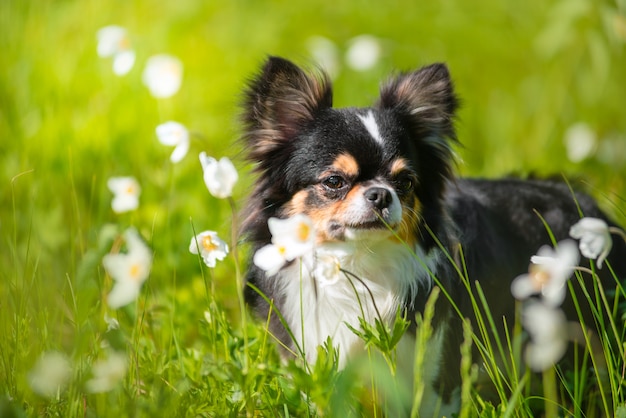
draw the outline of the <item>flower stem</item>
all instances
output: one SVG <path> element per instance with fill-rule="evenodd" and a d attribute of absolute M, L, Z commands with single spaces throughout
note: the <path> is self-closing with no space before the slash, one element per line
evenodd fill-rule
<path fill-rule="evenodd" d="M 557 417 L 558 413 L 559 405 L 557 396 L 556 375 L 554 367 L 550 367 L 542 373 L 543 390 L 544 394 L 545 404 L 545 417 Z"/>
<path fill-rule="evenodd" d="M 243 338 L 244 340 L 244 369 L 247 369 L 248 363 L 248 342 L 247 315 L 244 294 L 244 284 L 240 269 L 239 262 L 237 241 L 238 229 L 236 220 L 237 214 L 235 200 L 229 195 L 228 200 L 232 213 L 231 230 L 231 253 L 234 259 L 236 280 L 237 292 L 241 318 Z"/>
<path fill-rule="evenodd" d="M 616 227 L 609 227 L 608 229 L 610 233 L 614 234 L 615 235 L 619 235 L 625 242 L 626 240 L 626 232 L 620 228 Z"/>

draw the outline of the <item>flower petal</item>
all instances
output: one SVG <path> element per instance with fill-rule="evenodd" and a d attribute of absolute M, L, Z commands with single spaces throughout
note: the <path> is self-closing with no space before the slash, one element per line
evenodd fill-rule
<path fill-rule="evenodd" d="M 155 130 L 158 140 L 164 145 L 175 146 L 183 142 L 189 142 L 189 133 L 186 127 L 182 124 L 178 122 L 172 121 L 168 121 L 157 126 Z"/>
<path fill-rule="evenodd" d="M 42 396 L 48 397 L 52 397 L 65 387 L 71 378 L 72 370 L 69 360 L 63 353 L 52 351 L 42 354 L 42 355 L 28 375 L 28 380 L 32 390 Z"/>
<path fill-rule="evenodd" d="M 253 257 L 253 262 L 256 266 L 265 271 L 267 276 L 274 276 L 283 267 L 286 261 L 284 254 L 278 246 L 271 244 L 269 244 L 256 251 Z"/>
<path fill-rule="evenodd" d="M 601 268 L 603 262 L 611 251 L 612 245 L 612 240 L 608 225 L 603 219 L 586 217 L 581 219 L 570 228 L 570 235 L 574 238 L 580 239 L 579 246 L 581 253 L 586 257 L 590 259 L 597 259 L 598 267 Z"/>
<path fill-rule="evenodd" d="M 375 66 L 379 60 L 382 50 L 380 42 L 377 38 L 371 35 L 361 35 L 350 40 L 350 45 L 346 54 L 346 60 L 349 67 L 355 70 L 360 71 L 368 70 Z"/>
<path fill-rule="evenodd" d="M 199 156 L 201 164 L 203 168 L 203 178 L 208 190 L 214 197 L 221 198 L 231 197 L 233 188 L 238 179 L 238 174 L 233 164 L 227 157 L 223 157 L 218 161 L 212 157 L 208 157 L 205 152 L 201 152 Z"/>
<path fill-rule="evenodd" d="M 315 228 L 310 218 L 303 214 L 298 214 L 286 219 L 270 218 L 268 221 L 268 227 L 272 235 L 272 243 L 284 247 L 286 251 L 285 256 L 287 260 L 291 260 L 301 256 L 313 249 L 315 242 Z"/>
<path fill-rule="evenodd" d="M 188 141 L 186 142 L 182 142 L 178 145 L 176 147 L 170 157 L 171 162 L 173 163 L 177 163 L 181 161 L 186 155 L 188 153 L 189 147 L 189 143 Z"/>
<path fill-rule="evenodd" d="M 116 75 L 121 76 L 126 74 L 133 68 L 135 61 L 136 56 L 134 51 L 130 50 L 126 50 L 115 54 L 113 61 L 113 71 Z"/>
<path fill-rule="evenodd" d="M 525 358 L 528 365 L 535 371 L 542 371 L 550 367 L 560 360 L 564 354 L 567 347 L 567 335 L 566 318 L 564 313 L 560 309 L 547 306 L 537 302 L 528 304 L 524 309 L 522 313 L 522 323 L 524 327 L 528 332 L 531 340 L 528 345 L 525 352 Z"/>
<path fill-rule="evenodd" d="M 112 56 L 124 49 L 128 47 L 127 34 L 126 29 L 120 26 L 114 25 L 110 25 L 102 28 L 97 32 L 98 45 L 97 46 L 97 52 L 99 56 L 104 58 Z"/>
<path fill-rule="evenodd" d="M 173 56 L 165 54 L 153 55 L 148 60 L 143 75 L 143 81 L 155 98 L 168 98 L 177 93 L 180 88 L 182 82 L 183 68 L 182 62 L 177 58 Z"/>
<path fill-rule="evenodd" d="M 139 200 L 136 196 L 128 195 L 118 195 L 113 198 L 112 203 L 112 208 L 115 213 L 122 213 L 134 210 L 138 208 L 139 204 Z"/>
<path fill-rule="evenodd" d="M 533 283 L 528 274 L 523 274 L 514 279 L 511 284 L 511 292 L 514 297 L 519 300 L 524 300 L 533 294 L 537 293 L 537 290 Z"/>
<path fill-rule="evenodd" d="M 112 390 L 125 376 L 128 366 L 128 360 L 126 354 L 119 352 L 111 352 L 107 359 L 97 361 L 92 367 L 93 378 L 86 382 L 86 388 L 89 393 L 100 393 Z"/>
<path fill-rule="evenodd" d="M 189 249 L 192 254 L 198 254 L 199 250 L 205 264 L 209 267 L 213 268 L 216 264 L 216 261 L 222 261 L 228 254 L 229 250 L 228 246 L 218 235 L 215 231 L 204 231 L 191 238 Z"/>
<path fill-rule="evenodd" d="M 137 299 L 139 295 L 141 286 L 135 282 L 131 281 L 120 281 L 115 284 L 112 290 L 107 297 L 107 302 L 109 306 L 113 309 L 117 309 L 130 303 L 131 303 Z"/>

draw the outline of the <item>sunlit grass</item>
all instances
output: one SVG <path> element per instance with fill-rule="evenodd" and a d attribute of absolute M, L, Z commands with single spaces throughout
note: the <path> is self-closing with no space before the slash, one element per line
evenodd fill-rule
<path fill-rule="evenodd" d="M 388 399 L 366 406 L 368 385 L 385 388 L 394 365 L 394 346 L 382 344 L 384 363 L 371 356 L 374 367 L 357 364 L 339 373 L 333 348 L 320 349 L 317 363 L 307 369 L 297 362 L 280 362 L 274 338 L 264 331 L 264 322 L 242 317 L 237 269 L 243 272 L 246 246 L 210 269 L 188 251 L 190 239 L 202 230 L 214 230 L 236 248 L 231 236 L 234 212 L 249 191 L 250 179 L 239 159 L 237 108 L 242 87 L 266 54 L 279 54 L 306 61 L 310 36 L 323 36 L 335 42 L 339 64 L 334 101 L 338 106 L 367 105 L 375 98 L 379 80 L 395 69 L 409 69 L 435 61 L 447 61 L 464 103 L 458 126 L 462 143 L 460 172 L 477 175 L 570 173 L 581 176 L 602 205 L 623 222 L 626 205 L 626 121 L 623 117 L 623 75 L 626 71 L 624 10 L 610 3 L 599 6 L 590 1 L 551 3 L 539 1 L 507 5 L 492 0 L 477 5 L 459 1 L 429 4 L 256 2 L 179 2 L 7 1 L 0 3 L 0 174 L 3 184 L 0 193 L 0 415 L 55 416 L 205 416 L 241 415 L 286 416 L 358 416 L 387 408 L 395 412 L 406 399 Z M 507 358 L 503 369 L 493 360 L 499 352 L 520 353 L 518 330 L 493 347 L 479 338 L 489 333 L 493 319 L 486 316 L 474 334 L 497 390 L 497 402 L 492 406 L 469 393 L 477 372 L 465 362 L 462 415 L 529 416 L 529 405 L 545 394 L 531 390 L 529 373 L 515 368 L 517 357 Z M 152 270 L 136 302 L 114 311 L 105 301 L 114 284 L 101 261 L 128 227 L 135 227 L 153 252 Z M 162 52 L 178 57 L 184 65 L 181 89 L 172 98 L 154 99 L 141 79 L 148 57 Z M 231 202 L 211 197 L 204 185 L 198 155 L 202 150 L 213 157 L 231 156 L 242 173 Z M 122 78 L 113 73 L 111 59 L 97 57 L 97 30 L 112 23 L 125 27 L 137 56 L 134 67 Z M 38 395 L 29 378 L 45 353 L 63 353 L 72 369 L 55 394 Z M 610 386 L 594 404 L 624 405 L 624 350 L 602 341 Z M 366 72 L 350 69 L 343 58 L 352 38 L 364 34 L 376 35 L 384 46 L 380 61 Z M 115 176 L 135 176 L 142 188 L 137 210 L 115 214 L 106 181 Z M 158 142 L 155 127 L 172 119 L 185 125 L 190 131 L 190 153 L 178 164 L 170 162 L 171 149 Z M 567 159 L 564 138 L 567 129 L 580 121 L 588 125 L 596 136 L 592 153 L 580 163 Z M 93 366 L 119 352 L 125 353 L 125 373 L 103 393 L 92 393 Z M 594 375 L 582 370 L 575 377 L 556 375 L 574 383 L 569 400 L 574 404 L 589 397 L 586 384 Z M 623 306 L 612 305 L 595 288 L 589 295 L 610 313 L 624 312 Z M 602 324 L 603 331 L 623 342 L 625 330 L 620 324 Z M 362 330 L 366 339 L 386 332 L 375 328 Z M 420 400 L 417 392 L 407 395 L 409 408 Z M 488 311 L 482 300 L 474 300 L 476 309 Z"/>

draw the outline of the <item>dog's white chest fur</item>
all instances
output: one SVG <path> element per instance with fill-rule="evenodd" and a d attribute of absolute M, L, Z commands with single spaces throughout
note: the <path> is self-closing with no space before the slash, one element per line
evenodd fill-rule
<path fill-rule="evenodd" d="M 363 317 L 369 323 L 373 324 L 378 317 L 387 325 L 392 321 L 399 307 L 407 300 L 413 300 L 420 284 L 418 280 L 429 280 L 428 268 L 432 267 L 425 256 L 421 260 L 404 244 L 394 243 L 386 240 L 365 243 L 360 241 L 336 244 L 328 244 L 317 248 L 316 255 L 303 258 L 301 262 L 296 262 L 279 273 L 284 301 L 282 312 L 296 340 L 310 364 L 316 361 L 317 347 L 331 337 L 334 345 L 339 348 L 339 367 L 345 366 L 346 360 L 364 350 L 364 342 L 350 330 L 346 323 L 359 330 L 359 318 Z M 339 273 L 335 278 L 320 277 L 318 265 L 321 260 L 335 259 L 340 268 L 352 274 Z"/>
<path fill-rule="evenodd" d="M 432 255 L 427 256 L 419 251 L 414 252 L 404 244 L 394 244 L 386 240 L 379 242 L 353 242 L 321 246 L 317 248 L 315 256 L 306 257 L 284 269 L 278 275 L 283 297 L 282 312 L 300 349 L 304 352 L 306 361 L 311 364 L 317 359 L 317 347 L 325 343 L 328 337 L 332 338 L 333 345 L 339 348 L 339 367 L 343 368 L 349 359 L 365 352 L 364 342 L 346 324 L 360 330 L 359 318 L 363 317 L 371 325 L 379 318 L 388 326 L 394 319 L 397 311 L 405 302 L 414 300 L 419 287 L 428 288 L 438 260 Z M 444 404 L 431 384 L 439 373 L 444 331 L 440 327 L 426 346 L 427 361 L 420 377 L 425 384 L 420 413 L 425 416 L 446 415 L 459 410 L 457 397 L 449 404 Z M 405 363 L 398 369 L 410 374 L 405 377 L 410 386 L 413 381 L 412 370 L 414 347 L 414 338 L 405 336 L 399 347 Z M 329 277 L 319 277 L 318 260 L 334 258 L 345 271 L 352 273 L 347 275 L 342 272 L 329 282 Z"/>

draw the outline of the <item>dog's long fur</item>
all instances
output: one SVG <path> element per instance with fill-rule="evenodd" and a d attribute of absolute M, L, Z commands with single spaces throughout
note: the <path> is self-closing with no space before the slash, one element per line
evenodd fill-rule
<path fill-rule="evenodd" d="M 552 241 L 541 218 L 545 220 L 557 240 L 565 238 L 571 225 L 580 218 L 579 208 L 583 215 L 607 219 L 591 198 L 583 194 L 573 194 L 567 185 L 556 181 L 507 179 L 494 181 L 455 178 L 453 145 L 457 142 L 453 122 L 458 103 L 446 65 L 436 64 L 396 76 L 381 87 L 379 99 L 371 108 L 332 109 L 332 92 L 329 80 L 322 71 L 307 72 L 285 59 L 270 57 L 245 93 L 243 139 L 249 161 L 254 162 L 258 176 L 244 215 L 242 233 L 251 243 L 252 253 L 271 242 L 267 219 L 307 214 L 317 229 L 316 252 L 286 265 L 276 275 L 268 276 L 251 262 L 246 279 L 264 293 L 284 317 L 295 342 L 275 314 L 270 317 L 270 331 L 294 352 L 300 346 L 309 362 L 316 360 L 316 347 L 330 337 L 339 350 L 341 366 L 364 350 L 364 344 L 345 324 L 358 328 L 360 315 L 373 324 L 378 311 L 384 321 L 391 322 L 399 309 L 412 318 L 422 309 L 436 277 L 466 317 L 473 317 L 468 294 L 448 256 L 460 264 L 460 248 L 470 281 L 478 280 L 486 294 L 494 318 L 505 316 L 512 325 L 514 303 L 510 291 L 511 280 L 528 269 L 530 256 Z M 437 303 L 427 371 L 423 377 L 427 387 L 421 410 L 423 416 L 454 413 L 458 405 L 461 321 L 443 298 Z M 331 254 L 343 268 L 360 279 L 323 286 L 314 269 L 320 254 Z M 254 291 L 247 289 L 248 302 L 261 317 L 268 317 L 269 304 Z M 619 275 L 626 271 L 624 246 L 616 242 L 611 261 Z M 566 301 L 565 310 L 573 311 Z"/>

